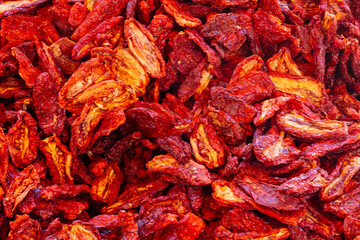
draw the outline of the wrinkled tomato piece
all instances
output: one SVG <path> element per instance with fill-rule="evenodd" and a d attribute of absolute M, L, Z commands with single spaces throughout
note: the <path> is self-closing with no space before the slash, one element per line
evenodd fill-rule
<path fill-rule="evenodd" d="M 252 16 L 252 19 L 254 23 L 254 28 L 259 37 L 271 43 L 278 43 L 283 41 L 287 39 L 291 36 L 291 29 L 283 25 L 282 24 L 280 19 L 273 15 L 265 12 L 263 9 L 259 8 Z"/>
<path fill-rule="evenodd" d="M 76 28 L 71 37 L 74 41 L 78 41 L 93 29 L 93 27 L 98 25 L 100 24 L 107 19 L 108 19 L 117 15 L 125 8 L 127 1 L 123 0 L 118 0 L 114 1 L 108 0 L 99 0 L 96 5 L 95 3 L 93 6 L 90 10 L 90 12 L 82 22 L 78 28 Z"/>
<path fill-rule="evenodd" d="M 187 27 L 192 28 L 198 27 L 202 23 L 200 19 L 194 17 L 188 13 L 183 10 L 177 1 L 173 0 L 163 0 L 162 2 L 165 10 L 167 13 L 173 16 L 177 24 L 178 24 L 183 27 Z"/>
<path fill-rule="evenodd" d="M 321 199 L 328 201 L 332 200 L 337 197 L 343 194 L 346 187 L 354 176 L 360 169 L 359 165 L 360 157 L 358 154 L 348 153 L 343 156 L 338 160 L 337 165 L 335 169 L 330 176 L 331 180 L 327 186 L 322 189 L 320 195 Z"/>
<path fill-rule="evenodd" d="M 101 238 L 100 234 L 96 227 L 89 223 L 83 222 L 79 220 L 77 220 L 70 224 L 62 224 L 58 218 L 53 221 L 50 224 L 44 234 L 43 239 L 49 240 L 54 238 L 61 239 L 72 239 L 76 240 L 85 239 L 100 240 Z"/>
<path fill-rule="evenodd" d="M 207 185 L 211 183 L 210 175 L 207 169 L 202 165 L 195 162 L 191 160 L 187 163 L 183 164 L 178 161 L 170 155 L 159 155 L 154 158 L 146 164 L 148 171 L 153 172 L 160 172 L 165 174 L 169 174 L 178 177 L 186 183 L 194 186 Z"/>
<path fill-rule="evenodd" d="M 42 235 L 42 231 L 39 223 L 37 220 L 31 219 L 29 215 L 23 214 L 25 215 L 17 215 L 15 221 L 11 222 L 10 225 L 10 231 L 7 239 L 11 240 L 22 239 L 27 239 L 40 240 Z"/>
<path fill-rule="evenodd" d="M 59 139 L 56 135 L 52 136 L 47 138 L 41 141 L 40 145 L 40 149 L 44 154 L 46 158 L 46 163 L 50 169 L 50 173 L 52 177 L 52 182 L 56 184 L 73 184 L 73 178 L 71 172 L 72 165 L 73 159 L 71 154 L 67 148 Z"/>
<path fill-rule="evenodd" d="M 299 156 L 301 152 L 294 143 L 292 138 L 288 136 L 285 136 L 285 133 L 273 127 L 264 135 L 254 138 L 254 151 L 256 158 L 266 166 L 274 166 L 282 164 L 287 164 L 294 160 Z"/>
<path fill-rule="evenodd" d="M 94 29 L 81 38 L 73 47 L 71 57 L 76 60 L 79 60 L 89 54 L 93 48 L 98 46 L 101 44 L 106 46 L 110 48 L 114 47 L 118 42 L 122 34 L 122 30 L 121 26 L 123 21 L 123 17 L 113 17 L 113 18 L 106 20 L 99 25 Z"/>
<path fill-rule="evenodd" d="M 141 102 L 130 109 L 126 112 L 126 116 L 129 121 L 133 121 L 144 136 L 149 137 L 153 136 L 160 137 L 166 137 L 167 133 L 174 125 L 175 121 L 172 115 L 167 111 L 159 104 L 155 103 L 147 103 Z"/>
<path fill-rule="evenodd" d="M 196 161 L 201 164 L 205 164 L 210 169 L 219 167 L 224 164 L 225 156 L 225 151 L 222 143 L 211 123 L 207 120 L 203 119 L 197 126 L 194 130 L 193 134 L 190 138 L 190 141 L 192 148 Z"/>
<path fill-rule="evenodd" d="M 38 186 L 40 182 L 40 178 L 38 173 L 33 165 L 29 165 L 17 176 L 14 179 L 7 190 L 7 192 L 3 200 L 4 211 L 6 216 L 10 218 L 12 217 L 19 203 L 24 200 L 27 195 Z"/>
<path fill-rule="evenodd" d="M 233 75 L 227 87 L 232 94 L 249 104 L 262 100 L 272 95 L 272 94 L 275 89 L 274 83 L 271 81 L 269 76 L 265 72 L 255 71 L 251 71 L 250 73 L 245 75 L 241 77 L 237 75 Z"/>
<path fill-rule="evenodd" d="M 33 117 L 28 113 L 24 111 L 17 111 L 17 121 L 9 130 L 6 134 L 6 136 L 9 146 L 9 151 L 13 164 L 17 167 L 24 167 L 28 165 L 34 161 L 37 156 L 37 154 L 39 143 L 39 138 L 37 128 L 37 123 Z"/>
<path fill-rule="evenodd" d="M 39 68 L 33 66 L 30 60 L 19 48 L 15 47 L 12 48 L 12 53 L 13 55 L 17 60 L 19 64 L 19 74 L 25 82 L 28 87 L 33 87 L 35 78 L 42 72 L 38 69 Z"/>
<path fill-rule="evenodd" d="M 120 188 L 120 186 L 124 179 L 123 173 L 121 171 L 117 163 L 116 162 L 112 162 L 105 168 L 103 173 L 93 181 L 92 186 L 90 192 L 91 195 L 94 200 L 103 202 L 108 203 L 110 204 L 114 202 L 118 196 Z"/>
<path fill-rule="evenodd" d="M 194 240 L 197 239 L 204 229 L 205 228 L 205 224 L 203 220 L 199 217 L 196 215 L 192 213 L 188 213 L 178 222 L 174 224 L 169 226 L 161 231 L 155 233 L 154 238 L 157 239 L 169 239 L 173 238 L 184 239 Z"/>
<path fill-rule="evenodd" d="M 70 197 L 74 197 L 83 193 L 87 193 L 90 191 L 90 187 L 86 185 L 82 184 L 76 185 L 67 184 L 59 185 L 55 184 L 47 187 L 41 190 L 40 195 L 40 196 L 46 200 L 52 200 L 56 198 Z"/>
<path fill-rule="evenodd" d="M 303 76 L 302 72 L 301 72 L 296 64 L 293 60 L 289 49 L 285 47 L 284 47 L 279 50 L 279 52 L 272 57 L 268 59 L 267 63 L 268 69 L 275 72 L 286 73 L 298 76 Z"/>
<path fill-rule="evenodd" d="M 133 18 L 125 21 L 124 31 L 125 37 L 129 46 L 131 52 L 138 60 L 146 70 L 150 76 L 156 78 L 160 78 L 165 76 L 165 62 L 159 50 L 155 44 L 155 40 L 151 33 L 138 22 Z"/>
<path fill-rule="evenodd" d="M 72 59 L 71 58 L 71 53 L 76 43 L 67 38 L 62 38 L 52 44 L 49 48 L 49 50 L 53 58 L 56 65 L 66 74 L 71 74 L 76 71 L 80 64 L 81 63 Z"/>
<path fill-rule="evenodd" d="M 58 95 L 60 88 L 57 84 L 48 73 L 41 73 L 35 80 L 33 91 L 33 96 L 35 111 L 37 117 L 39 121 L 39 125 L 46 135 L 55 134 L 59 136 L 62 132 L 64 128 L 66 119 L 65 110 L 60 107 L 58 101 Z"/>
<path fill-rule="evenodd" d="M 280 129 L 298 138 L 302 139 L 306 141 L 323 140 L 339 138 L 344 137 L 348 135 L 348 127 L 346 123 L 341 121 L 324 119 L 325 120 L 316 119 L 312 119 L 306 116 L 300 114 L 294 111 L 294 112 L 281 115 L 277 117 L 277 124 Z"/>
<path fill-rule="evenodd" d="M 116 212 L 120 209 L 130 209 L 135 208 L 148 201 L 154 197 L 157 193 L 165 189 L 169 184 L 164 181 L 159 179 L 155 180 L 150 178 L 149 180 L 141 181 L 127 185 L 124 190 L 119 196 L 116 202 L 108 206 L 103 208 L 103 213 L 112 213 Z"/>

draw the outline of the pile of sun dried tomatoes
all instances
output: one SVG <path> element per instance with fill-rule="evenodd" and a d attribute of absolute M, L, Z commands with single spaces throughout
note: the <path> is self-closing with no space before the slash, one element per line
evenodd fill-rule
<path fill-rule="evenodd" d="M 36 0 L 15 0 L 0 2 L 0 239 L 128 240 L 145 239 L 167 240 L 288 239 L 360 239 L 360 95 L 360 1 L 354 0 Z"/>

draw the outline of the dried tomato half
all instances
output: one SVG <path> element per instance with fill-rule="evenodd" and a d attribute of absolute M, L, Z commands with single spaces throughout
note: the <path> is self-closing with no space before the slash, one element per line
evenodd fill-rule
<path fill-rule="evenodd" d="M 40 139 L 38 134 L 37 127 L 37 123 L 35 119 L 28 113 L 24 111 L 17 111 L 17 121 L 9 130 L 6 134 L 6 136 L 9 148 L 9 152 L 12 160 L 12 162 L 15 166 L 20 168 L 28 165 L 34 161 L 37 156 L 37 153 Z"/>

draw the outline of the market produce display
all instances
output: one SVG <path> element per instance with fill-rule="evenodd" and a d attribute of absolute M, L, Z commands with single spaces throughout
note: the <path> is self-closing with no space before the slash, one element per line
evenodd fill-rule
<path fill-rule="evenodd" d="M 360 1 L 354 0 L 42 0 L 16 0 L 0 2 L 0 239 L 127 240 L 205 240 L 360 239 L 360 67 Z"/>

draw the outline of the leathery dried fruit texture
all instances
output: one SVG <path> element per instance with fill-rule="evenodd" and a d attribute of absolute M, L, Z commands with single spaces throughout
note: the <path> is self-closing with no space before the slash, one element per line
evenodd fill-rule
<path fill-rule="evenodd" d="M 360 4 L 354 0 L 130 0 L 89 0 L 81 1 L 7 0 L 0 3 L 0 239 L 107 239 L 147 240 L 154 239 L 204 240 L 237 239 L 322 239 L 341 240 L 360 239 L 360 77 Z"/>

